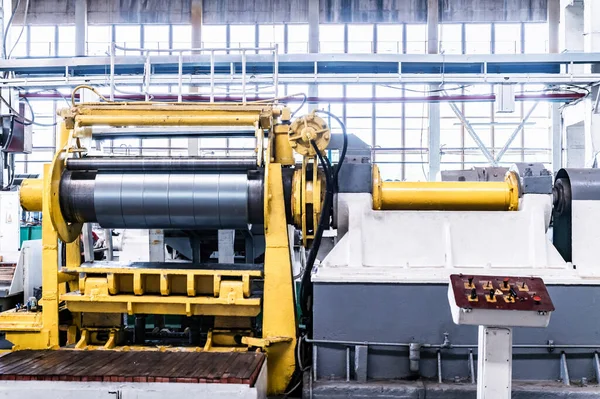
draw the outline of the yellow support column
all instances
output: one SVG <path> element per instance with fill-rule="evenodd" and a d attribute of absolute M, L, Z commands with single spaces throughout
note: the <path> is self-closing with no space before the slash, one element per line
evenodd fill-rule
<path fill-rule="evenodd" d="M 43 215 L 42 224 L 42 297 L 41 302 L 43 310 L 42 315 L 43 330 L 47 336 L 47 341 L 40 344 L 39 349 L 47 347 L 58 347 L 59 343 L 58 334 L 58 305 L 59 301 L 58 294 L 58 235 L 53 227 L 50 216 L 50 203 L 49 198 L 45 197 L 43 202 L 42 211 Z M 49 164 L 44 164 L 44 193 L 50 193 L 52 184 Z"/>
<path fill-rule="evenodd" d="M 60 123 L 60 126 L 58 134 L 56 138 L 56 150 L 57 152 L 63 149 L 67 143 L 70 134 L 70 130 L 68 129 L 67 128 L 65 123 L 64 121 Z"/>
<path fill-rule="evenodd" d="M 264 269 L 263 320 L 263 338 L 292 338 L 287 342 L 274 343 L 266 348 L 268 359 L 267 367 L 268 373 L 268 394 L 272 395 L 284 392 L 290 380 L 295 368 L 296 325 L 291 261 L 287 226 L 286 220 L 281 165 L 274 163 L 268 165 L 265 178 L 265 239 L 266 243 Z"/>

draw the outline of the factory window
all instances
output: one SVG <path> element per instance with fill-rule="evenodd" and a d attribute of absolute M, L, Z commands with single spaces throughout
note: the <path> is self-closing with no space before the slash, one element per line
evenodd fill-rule
<path fill-rule="evenodd" d="M 30 47 L 29 56 L 36 57 L 52 57 L 56 55 L 56 47 L 55 36 L 56 26 L 45 26 L 35 25 L 29 27 L 30 35 Z M 22 38 L 21 40 L 27 40 Z"/>
<path fill-rule="evenodd" d="M 371 103 L 355 102 L 350 102 L 346 104 L 346 123 L 347 131 L 354 134 L 369 145 L 373 145 L 373 108 Z M 361 84 L 359 85 L 346 85 L 346 98 L 358 100 L 372 98 L 373 94 L 373 85 Z"/>
<path fill-rule="evenodd" d="M 170 35 L 169 30 L 170 30 L 168 25 L 144 25 L 143 28 L 144 38 L 143 48 L 150 49 L 170 49 Z"/>
<path fill-rule="evenodd" d="M 380 148 L 399 148 L 403 146 L 403 104 L 400 102 L 393 102 L 392 99 L 396 99 L 403 96 L 403 92 L 400 87 L 391 86 L 382 86 L 380 85 L 376 87 L 375 95 L 379 99 L 390 99 L 390 102 L 380 102 L 375 105 L 375 147 Z"/>
<path fill-rule="evenodd" d="M 308 53 L 308 48 L 309 34 L 308 25 L 304 24 L 291 24 L 287 25 L 288 35 L 288 53 Z"/>
<path fill-rule="evenodd" d="M 377 27 L 377 53 L 403 53 L 403 42 L 402 38 L 403 34 L 403 24 L 379 24 Z"/>
<path fill-rule="evenodd" d="M 548 25 L 545 23 L 528 23 L 524 25 L 524 53 L 547 53 L 549 49 L 548 48 Z"/>
<path fill-rule="evenodd" d="M 176 49 L 192 48 L 192 39 L 191 41 L 192 33 L 192 29 L 191 25 L 172 25 L 172 47 Z"/>
<path fill-rule="evenodd" d="M 11 42 L 7 44 L 6 53 L 14 58 L 27 57 L 28 37 L 28 33 L 29 29 L 27 27 L 23 28 L 22 26 L 13 25 L 11 28 L 11 34 L 10 36 Z"/>
<path fill-rule="evenodd" d="M 264 48 L 268 48 L 275 47 L 276 44 L 278 48 L 278 53 L 282 54 L 285 52 L 284 39 L 284 25 L 259 25 L 259 47 Z M 264 53 L 268 53 L 268 51 L 261 51 Z"/>
<path fill-rule="evenodd" d="M 440 26 L 440 53 L 449 54 L 462 54 L 463 51 L 462 46 L 463 41 L 462 38 L 462 24 L 444 24 Z"/>
<path fill-rule="evenodd" d="M 379 153 L 375 158 L 375 162 L 377 162 L 381 175 L 385 180 L 400 181 L 404 180 L 402 174 L 403 176 L 403 169 L 404 165 L 400 163 L 386 163 L 380 160 L 383 159 Z M 395 154 L 394 157 L 398 157 Z"/>
<path fill-rule="evenodd" d="M 347 25 L 348 33 L 348 53 L 373 53 L 373 25 L 363 24 L 359 25 Z"/>
<path fill-rule="evenodd" d="M 345 25 L 338 25 L 328 24 L 326 25 L 320 25 L 319 30 L 319 37 L 320 47 L 319 49 L 321 53 L 345 53 Z"/>
<path fill-rule="evenodd" d="M 521 24 L 495 24 L 494 28 L 495 30 L 495 54 L 515 54 L 521 52 Z"/>
<path fill-rule="evenodd" d="M 230 43 L 229 47 L 234 48 L 252 48 L 256 47 L 256 25 L 230 25 Z"/>
<path fill-rule="evenodd" d="M 202 32 L 203 48 L 223 48 L 227 47 L 227 26 L 221 25 L 202 25 Z"/>
<path fill-rule="evenodd" d="M 115 41 L 117 45 L 129 49 L 135 49 L 141 47 L 141 25 L 115 25 Z M 122 55 L 135 55 L 139 54 L 139 51 L 131 50 L 117 50 L 115 54 Z"/>
<path fill-rule="evenodd" d="M 426 25 L 420 24 L 419 25 L 413 24 L 406 24 L 406 54 L 425 54 L 427 47 L 427 32 Z"/>
<path fill-rule="evenodd" d="M 318 84 L 318 96 L 321 98 L 339 99 L 337 101 L 329 102 L 321 102 L 317 104 L 318 109 L 323 109 L 328 111 L 341 118 L 344 116 L 344 105 L 341 101 L 344 96 L 345 86 L 340 84 Z M 324 116 L 333 133 L 341 133 L 341 130 L 337 123 L 327 116 Z"/>
<path fill-rule="evenodd" d="M 58 26 L 58 56 L 75 56 L 75 26 L 71 25 L 64 25 L 62 26 Z"/>
<path fill-rule="evenodd" d="M 87 54 L 90 56 L 100 56 L 104 55 L 109 54 L 110 50 L 110 44 L 112 41 L 112 25 L 89 25 L 87 31 L 88 29 L 87 42 Z"/>
<path fill-rule="evenodd" d="M 465 37 L 466 45 L 465 54 L 490 54 L 491 50 L 491 24 L 465 24 Z"/>

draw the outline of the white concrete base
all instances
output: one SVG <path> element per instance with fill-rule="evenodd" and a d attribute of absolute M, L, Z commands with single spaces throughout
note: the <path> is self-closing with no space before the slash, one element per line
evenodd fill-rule
<path fill-rule="evenodd" d="M 254 387 L 243 384 L 197 383 L 120 383 L 98 382 L 37 381 L 0 381 L 0 398 L 37 399 L 82 399 L 154 399 L 177 398 L 200 398 L 221 399 L 230 398 L 259 399 L 266 398 L 267 380 L 266 362 L 262 368 Z"/>

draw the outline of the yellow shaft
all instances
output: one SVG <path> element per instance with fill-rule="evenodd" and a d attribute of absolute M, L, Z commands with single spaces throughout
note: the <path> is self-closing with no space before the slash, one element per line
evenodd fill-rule
<path fill-rule="evenodd" d="M 80 126 L 103 125 L 114 126 L 146 126 L 150 125 L 161 126 L 225 126 L 229 125 L 242 126 L 253 126 L 258 120 L 258 114 L 207 115 L 165 115 L 158 116 L 136 115 L 77 115 L 75 120 L 78 121 Z"/>
<path fill-rule="evenodd" d="M 513 174 L 508 172 L 505 182 L 382 182 L 379 177 L 379 173 L 374 165 L 373 196 L 373 209 L 378 210 L 445 210 L 502 211 L 517 210 L 519 194 L 517 177 Z"/>
<path fill-rule="evenodd" d="M 42 203 L 43 183 L 43 179 L 24 179 L 21 185 L 20 190 L 20 199 L 21 205 L 24 210 L 34 212 L 38 212 L 42 211 Z"/>

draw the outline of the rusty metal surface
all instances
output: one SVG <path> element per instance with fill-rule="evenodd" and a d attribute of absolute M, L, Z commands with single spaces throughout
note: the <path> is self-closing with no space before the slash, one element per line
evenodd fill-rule
<path fill-rule="evenodd" d="M 5 284 L 10 285 L 12 282 L 14 275 L 16 267 L 16 264 L 5 264 L 7 263 L 0 265 L 0 284 Z"/>
<path fill-rule="evenodd" d="M 461 308 L 514 310 L 521 311 L 554 311 L 554 306 L 543 281 L 541 278 L 505 276 L 455 275 L 450 276 L 451 284 L 457 306 Z M 503 298 L 511 296 L 510 288 L 512 288 L 515 295 L 513 302 L 508 302 Z M 485 296 L 489 296 L 492 288 L 494 292 L 494 301 L 489 301 Z M 473 290 L 475 288 L 476 300 L 468 300 Z M 534 300 L 537 296 L 539 300 Z M 506 287 L 504 284 L 506 278 Z"/>
<path fill-rule="evenodd" d="M 264 353 L 250 352 L 228 352 L 224 353 L 202 352 L 106 351 L 45 350 L 41 351 L 22 350 L 10 353 L 0 357 L 0 380 L 74 381 L 117 382 L 226 383 L 243 384 L 253 386 L 257 378 L 265 358 Z"/>

